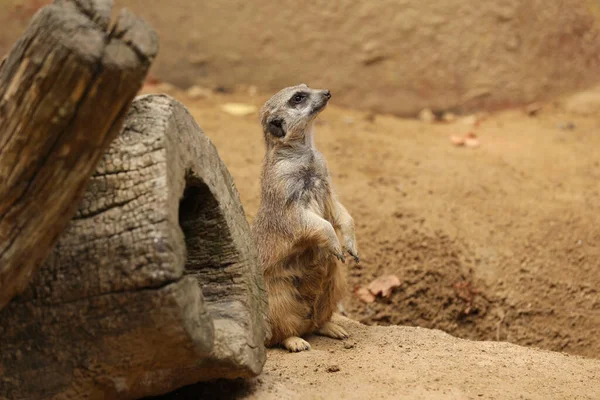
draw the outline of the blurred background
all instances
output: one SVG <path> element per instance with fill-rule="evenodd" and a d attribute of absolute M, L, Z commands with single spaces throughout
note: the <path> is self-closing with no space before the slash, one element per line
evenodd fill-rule
<path fill-rule="evenodd" d="M 259 205 L 259 179 L 264 147 L 257 114 L 266 98 L 283 87 L 300 83 L 333 91 L 331 106 L 318 118 L 317 146 L 326 155 L 339 196 L 356 220 L 361 265 L 348 264 L 351 291 L 344 302 L 344 313 L 367 324 L 399 324 L 438 328 L 460 337 L 481 340 L 498 340 L 600 358 L 600 161 L 600 89 L 600 2 L 593 0 L 481 0 L 276 1 L 115 0 L 116 8 L 126 7 L 145 18 L 160 34 L 160 51 L 143 92 L 166 92 L 184 103 L 213 142 L 233 176 L 250 222 Z M 0 4 L 0 55 L 8 51 L 37 9 L 49 1 L 35 0 L 3 0 Z M 394 274 L 400 283 L 389 298 L 372 299 L 364 291 L 372 281 Z"/>
<path fill-rule="evenodd" d="M 231 88 L 239 84 L 254 85 L 267 92 L 304 81 L 315 87 L 327 86 L 335 93 L 338 105 L 406 116 L 415 115 L 426 106 L 436 112 L 503 108 L 542 99 L 588 86 L 597 81 L 600 64 L 600 45 L 598 25 L 595 16 L 599 6 L 597 0 L 501 0 L 490 2 L 471 0 L 383 0 L 375 2 L 344 0 L 318 0 L 308 3 L 286 0 L 276 2 L 232 0 L 223 1 L 157 0 L 115 0 L 116 10 L 126 6 L 145 18 L 158 30 L 161 40 L 161 51 L 153 71 L 157 77 L 183 88 L 194 86 Z M 4 53 L 18 36 L 33 12 L 49 0 L 3 0 L 1 14 L 0 53 Z"/>

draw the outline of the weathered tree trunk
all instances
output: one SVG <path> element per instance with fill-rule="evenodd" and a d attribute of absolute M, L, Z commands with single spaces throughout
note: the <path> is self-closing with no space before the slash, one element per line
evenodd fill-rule
<path fill-rule="evenodd" d="M 109 149 L 89 183 L 79 210 L 60 239 L 54 251 L 23 294 L 12 301 L 0 314 L 0 395 L 12 399 L 70 398 L 108 399 L 131 398 L 161 394 L 200 380 L 254 376 L 260 372 L 265 361 L 264 339 L 267 332 L 265 313 L 265 295 L 254 243 L 233 181 L 213 146 L 182 105 L 164 94 L 139 97 L 133 103 L 122 132 Z"/>
<path fill-rule="evenodd" d="M 44 261 L 62 231 L 75 212 L 77 201 L 83 193 L 86 183 L 109 144 L 119 131 L 127 109 L 142 83 L 150 65 L 157 52 L 157 36 L 151 28 L 127 12 L 121 14 L 115 26 L 108 32 L 112 0 L 58 0 L 37 13 L 23 36 L 0 65 L 0 309 L 26 286 L 33 273 Z"/>

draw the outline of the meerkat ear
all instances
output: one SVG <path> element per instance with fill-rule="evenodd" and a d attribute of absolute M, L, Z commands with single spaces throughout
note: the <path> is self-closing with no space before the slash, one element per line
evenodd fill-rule
<path fill-rule="evenodd" d="M 274 136 L 280 138 L 284 137 L 286 133 L 283 126 L 283 120 L 279 119 L 270 119 L 268 123 L 268 131 Z"/>

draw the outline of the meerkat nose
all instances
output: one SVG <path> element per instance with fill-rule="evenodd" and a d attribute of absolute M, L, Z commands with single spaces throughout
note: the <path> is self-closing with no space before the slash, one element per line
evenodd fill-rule
<path fill-rule="evenodd" d="M 331 94 L 329 90 L 325 90 L 323 94 L 325 98 L 326 97 L 328 99 L 332 98 L 331 97 Z"/>

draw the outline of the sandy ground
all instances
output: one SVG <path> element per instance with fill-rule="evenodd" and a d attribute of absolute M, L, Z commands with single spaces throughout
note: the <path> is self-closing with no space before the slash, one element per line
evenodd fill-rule
<path fill-rule="evenodd" d="M 246 381 L 221 381 L 184 388 L 166 397 L 173 400 L 192 399 L 229 399 L 234 398 L 264 400 L 311 399 L 448 399 L 458 400 L 469 399 L 597 399 L 600 395 L 600 361 L 551 352 L 534 350 L 506 343 L 490 342 L 474 342 L 458 339 L 439 331 L 404 327 L 368 327 L 344 318 L 341 323 L 352 334 L 351 338 L 343 342 L 321 337 L 311 337 L 312 351 L 292 354 L 282 350 L 271 350 L 263 374 L 258 378 Z"/>
<path fill-rule="evenodd" d="M 316 143 L 327 159 L 339 197 L 355 218 L 362 264 L 347 263 L 350 288 L 364 286 L 380 275 L 396 274 L 402 283 L 389 298 L 365 305 L 350 292 L 343 304 L 348 317 L 372 325 L 404 325 L 439 329 L 457 337 L 477 340 L 502 341 L 600 359 L 600 293 L 600 162 L 597 153 L 600 143 L 600 96 L 596 90 L 572 100 L 543 104 L 534 117 L 520 109 L 450 122 L 429 123 L 339 108 L 333 103 L 318 120 Z M 184 92 L 168 91 L 186 105 L 215 145 L 233 176 L 249 220 L 253 218 L 259 203 L 259 176 L 264 147 L 257 114 L 234 117 L 221 109 L 225 103 L 240 102 L 260 107 L 266 97 L 240 92 L 191 99 Z M 264 381 L 268 387 L 281 383 L 293 393 L 296 386 L 309 390 L 311 385 L 334 384 L 328 380 L 387 363 L 409 370 L 422 356 L 420 351 L 429 351 L 429 361 L 436 359 L 428 346 L 409 346 L 420 350 L 409 356 L 395 347 L 387 353 L 383 330 L 376 329 L 371 334 L 366 331 L 354 338 L 357 346 L 378 348 L 372 361 L 357 359 L 340 344 L 316 338 L 316 352 L 290 356 L 279 350 L 270 351 Z M 491 379 L 499 373 L 505 383 L 490 383 L 495 391 L 485 391 L 485 398 L 515 398 L 511 394 L 524 393 L 526 398 L 542 398 L 543 390 L 557 390 L 562 374 L 526 386 L 538 378 L 511 369 L 517 360 L 511 360 L 503 373 L 495 366 L 482 371 Z M 456 379 L 456 386 L 449 387 L 448 398 L 470 398 L 487 380 L 469 386 L 467 377 L 444 378 L 447 365 L 429 366 L 443 379 Z M 462 135 L 475 132 L 481 145 L 476 148 L 456 147 L 449 141 L 449 135 Z M 419 372 L 412 372 L 392 385 L 385 377 L 372 379 L 367 387 L 403 387 L 412 378 L 416 383 Z M 430 398 L 426 382 L 407 386 L 405 394 Z M 453 366 L 464 369 L 482 362 L 477 356 L 460 356 Z M 328 374 L 326 360 L 339 364 L 342 373 Z M 392 334 L 396 337 L 422 332 L 402 328 Z M 512 346 L 488 344 L 481 349 L 510 350 Z M 519 360 L 540 373 L 549 368 Z M 556 368 L 568 371 L 560 360 L 576 360 L 558 357 Z M 330 353 L 317 368 L 317 354 Z M 579 393 L 576 387 L 567 385 L 564 393 Z M 166 91 L 160 87 L 146 87 L 146 92 Z M 447 338 L 437 333 L 422 333 L 431 338 Z M 348 398 L 352 398 L 353 385 L 348 387 Z M 452 360 L 452 354 L 438 354 Z M 278 373 L 287 379 L 280 383 Z"/>

